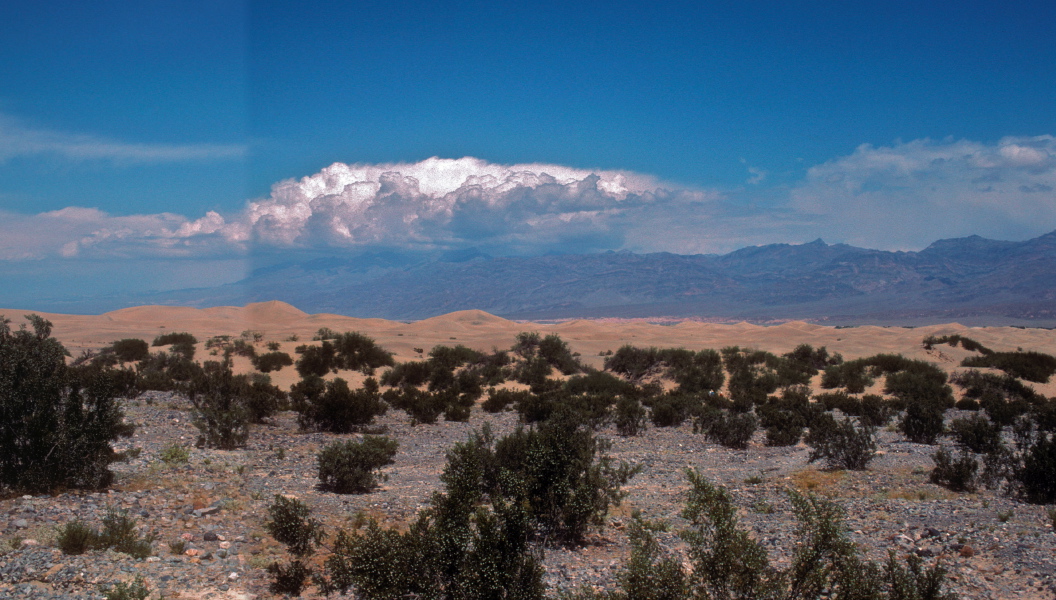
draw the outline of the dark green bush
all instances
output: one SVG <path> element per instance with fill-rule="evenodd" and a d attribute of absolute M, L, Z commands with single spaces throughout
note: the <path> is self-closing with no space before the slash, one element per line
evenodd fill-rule
<path fill-rule="evenodd" d="M 295 559 L 285 566 L 276 562 L 272 563 L 267 567 L 267 571 L 272 575 L 273 579 L 269 586 L 269 591 L 274 594 L 281 594 L 285 596 L 299 596 L 306 586 L 312 570 L 304 565 L 300 560 Z"/>
<path fill-rule="evenodd" d="M 103 528 L 101 532 L 95 530 L 78 520 L 68 523 L 58 530 L 57 544 L 64 554 L 78 555 L 90 550 L 104 550 L 109 548 L 142 559 L 151 555 L 154 536 L 140 537 L 136 530 L 136 524 L 126 511 L 120 511 L 109 507 L 102 520 Z"/>
<path fill-rule="evenodd" d="M 959 418 L 953 419 L 950 425 L 950 431 L 957 444 L 975 453 L 986 453 L 996 449 L 1001 445 L 1001 427 L 997 426 L 981 415 L 976 414 L 966 418 Z"/>
<path fill-rule="evenodd" d="M 716 351 L 708 349 L 695 352 L 683 349 L 667 349 L 658 351 L 657 357 L 663 364 L 667 365 L 666 376 L 674 380 L 678 385 L 677 391 L 682 394 L 689 395 L 701 394 L 721 389 L 725 380 L 721 355 Z"/>
<path fill-rule="evenodd" d="M 98 532 L 94 530 L 81 520 L 74 520 L 65 524 L 59 528 L 56 543 L 60 550 L 67 555 L 79 555 L 95 548 L 98 538 Z"/>
<path fill-rule="evenodd" d="M 375 418 L 382 415 L 387 411 L 388 405 L 382 400 L 377 381 L 372 378 L 366 379 L 362 388 L 352 391 L 344 379 L 336 378 L 321 385 L 314 381 L 298 389 L 300 402 L 295 402 L 294 409 L 299 412 L 298 423 L 305 430 L 325 431 L 333 433 L 350 433 L 372 423 Z"/>
<path fill-rule="evenodd" d="M 758 425 L 755 415 L 750 413 L 736 413 L 728 411 L 719 411 L 708 419 L 708 424 L 705 431 L 709 438 L 722 446 L 735 449 L 746 449 L 750 440 Z"/>
<path fill-rule="evenodd" d="M 226 449 L 231 449 L 244 446 L 248 438 L 249 424 L 253 419 L 254 411 L 250 409 L 251 396 L 255 393 L 256 408 L 261 418 L 272 413 L 269 400 L 284 394 L 265 380 L 260 380 L 255 391 L 247 376 L 234 376 L 229 359 L 221 363 L 207 362 L 201 373 L 190 381 L 184 388 L 194 407 L 193 422 L 200 432 L 198 445 Z"/>
<path fill-rule="evenodd" d="M 909 404 L 899 424 L 899 430 L 911 441 L 916 443 L 934 445 L 938 437 L 944 433 L 944 411 L 937 403 L 925 401 L 919 401 Z"/>
<path fill-rule="evenodd" d="M 769 446 L 791 446 L 797 444 L 802 436 L 805 425 L 800 417 L 796 413 L 769 405 L 761 408 L 759 412 L 766 433 L 765 444 Z"/>
<path fill-rule="evenodd" d="M 869 364 L 864 358 L 825 367 L 821 383 L 821 387 L 825 389 L 845 388 L 848 393 L 861 393 L 875 381 L 867 372 Z"/>
<path fill-rule="evenodd" d="M 162 346 L 184 344 L 192 345 L 197 344 L 197 339 L 190 333 L 172 332 L 157 336 L 153 341 L 152 346 L 157 347 Z"/>
<path fill-rule="evenodd" d="M 665 394 L 652 399 L 650 409 L 650 419 L 655 427 L 678 427 L 688 419 L 700 403 L 697 399 L 682 395 Z"/>
<path fill-rule="evenodd" d="M 284 352 L 275 351 L 262 354 L 256 356 L 252 359 L 252 363 L 255 368 L 263 373 L 268 373 L 274 371 L 279 371 L 284 367 L 293 365 L 294 361 L 290 355 Z"/>
<path fill-rule="evenodd" d="M 863 424 L 872 427 L 882 427 L 888 424 L 896 412 L 895 407 L 881 396 L 873 394 L 866 394 L 861 399 L 860 419 Z"/>
<path fill-rule="evenodd" d="M 125 362 L 137 362 L 149 357 L 149 347 L 146 340 L 132 338 L 118 340 L 112 343 L 111 350 L 118 360 Z"/>
<path fill-rule="evenodd" d="M 546 335 L 539 343 L 538 348 L 538 356 L 566 376 L 579 372 L 582 368 L 578 361 L 573 355 L 567 344 L 560 337 L 555 334 Z"/>
<path fill-rule="evenodd" d="M 621 397 L 617 402 L 615 406 L 614 417 L 614 423 L 619 434 L 625 436 L 635 436 L 646 429 L 646 409 L 637 398 L 629 397 Z"/>
<path fill-rule="evenodd" d="M 604 359 L 604 369 L 626 377 L 632 382 L 639 381 L 648 374 L 657 371 L 661 364 L 657 348 L 640 349 L 630 345 L 624 345 L 613 354 Z"/>
<path fill-rule="evenodd" d="M 836 420 L 830 415 L 826 414 L 815 421 L 804 441 L 812 449 L 808 461 L 824 460 L 828 469 L 864 470 L 876 454 L 876 443 L 873 427 L 856 425 L 851 419 Z"/>
<path fill-rule="evenodd" d="M 388 390 L 382 395 L 382 399 L 393 407 L 406 412 L 411 418 L 412 425 L 436 423 L 445 410 L 447 398 L 441 394 L 410 387 L 406 388 Z"/>
<path fill-rule="evenodd" d="M 332 371 L 337 372 L 336 350 L 329 341 L 323 341 L 320 346 L 298 346 L 301 356 L 296 362 L 296 370 L 303 379 L 312 376 L 321 377 Z"/>
<path fill-rule="evenodd" d="M 625 463 L 617 464 L 604 454 L 610 445 L 570 419 L 550 419 L 530 429 L 520 429 L 498 440 L 494 449 L 494 463 L 513 476 L 514 480 L 505 480 L 496 472 L 493 492 L 526 503 L 535 528 L 545 539 L 556 542 L 578 543 L 590 528 L 601 527 L 609 506 L 618 504 L 624 495 L 620 487 L 639 471 Z"/>
<path fill-rule="evenodd" d="M 963 367 L 986 367 L 999 369 L 1011 376 L 1029 381 L 1041 383 L 1047 383 L 1049 379 L 1056 371 L 1056 357 L 1038 352 L 1029 351 L 1025 352 L 996 352 L 986 355 L 965 358 L 962 362 Z"/>
<path fill-rule="evenodd" d="M 978 401 L 974 399 L 970 398 L 962 398 L 955 403 L 955 408 L 959 410 L 966 411 L 979 411 L 981 407 Z"/>
<path fill-rule="evenodd" d="M 424 361 L 413 361 L 411 362 L 401 363 L 397 364 L 383 374 L 380 383 L 384 385 L 395 387 L 420 387 L 428 382 L 434 366 L 430 362 Z"/>
<path fill-rule="evenodd" d="M 961 345 L 965 350 L 980 352 L 981 354 L 988 355 L 994 352 L 975 340 L 956 334 L 951 335 L 944 335 L 939 337 L 933 336 L 929 336 L 924 339 L 922 344 L 925 349 L 932 349 L 935 345 L 944 343 L 954 347 Z"/>
<path fill-rule="evenodd" d="M 368 493 L 377 486 L 379 478 L 377 471 L 383 467 L 392 463 L 398 447 L 397 441 L 383 436 L 368 436 L 359 441 L 334 442 L 326 446 L 318 455 L 318 474 L 321 489 L 341 494 Z"/>
<path fill-rule="evenodd" d="M 33 330 L 11 331 L 8 320 L 0 318 L 0 486 L 14 490 L 30 492 L 44 492 L 70 487 L 103 488 L 113 480 L 108 466 L 119 458 L 110 445 L 120 437 L 132 435 L 133 426 L 125 423 L 117 398 L 128 393 L 130 381 L 128 372 L 102 367 L 72 369 L 65 364 L 66 350 L 51 334 L 51 323 L 35 315 L 29 315 Z"/>
<path fill-rule="evenodd" d="M 1036 404 L 1043 401 L 1044 397 L 1040 395 L 1032 388 L 1013 376 L 1006 374 L 1001 375 L 971 370 L 952 375 L 950 381 L 964 388 L 964 397 L 971 399 L 981 399 L 985 397 L 998 397 L 1005 400 L 1012 401 L 1021 400 L 1031 404 Z"/>
<path fill-rule="evenodd" d="M 951 387 L 946 385 L 947 377 L 945 373 L 932 365 L 918 361 L 912 361 L 909 368 L 888 374 L 885 383 L 885 393 L 895 396 L 907 404 L 924 403 L 935 404 L 944 409 L 954 407 L 954 401 Z"/>
<path fill-rule="evenodd" d="M 863 409 L 861 401 L 857 398 L 849 395 L 846 392 L 842 391 L 824 393 L 818 394 L 815 398 L 818 403 L 827 411 L 839 410 L 846 416 L 860 416 Z"/>
<path fill-rule="evenodd" d="M 847 536 L 843 522 L 843 510 L 831 502 L 789 491 L 789 496 L 799 525 L 796 530 L 797 540 L 788 568 L 778 569 L 770 564 L 766 549 L 738 524 L 736 506 L 727 490 L 715 486 L 694 471 L 688 471 L 691 487 L 683 516 L 691 525 L 679 534 L 688 544 L 688 565 L 678 556 L 664 552 L 655 539 L 654 529 L 637 518 L 631 528 L 631 559 L 618 577 L 619 589 L 605 594 L 584 589 L 570 598 L 578 600 L 674 600 L 689 598 L 732 600 L 776 599 L 813 600 L 828 598 L 875 600 L 953 600 L 957 597 L 944 590 L 945 572 L 939 564 L 924 570 L 920 557 L 910 554 L 904 567 L 892 554 L 883 568 L 861 558 L 857 547 Z"/>
<path fill-rule="evenodd" d="M 506 389 L 490 389 L 488 392 L 488 397 L 482 404 L 482 408 L 485 412 L 492 413 L 498 413 L 509 409 L 510 406 L 524 401 L 526 397 L 531 393 L 527 391 L 518 391 Z"/>
<path fill-rule="evenodd" d="M 967 447 L 961 449 L 960 457 L 956 459 L 944 448 L 940 448 L 932 457 L 935 464 L 929 479 L 936 484 L 958 492 L 974 492 L 977 486 L 978 463 Z"/>

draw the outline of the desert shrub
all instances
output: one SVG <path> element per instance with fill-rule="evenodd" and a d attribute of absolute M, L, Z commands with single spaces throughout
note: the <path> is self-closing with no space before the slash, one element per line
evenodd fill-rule
<path fill-rule="evenodd" d="M 36 315 L 29 315 L 33 330 L 11 331 L 8 320 L 0 318 L 0 485 L 15 490 L 30 492 L 44 492 L 66 487 L 101 488 L 113 481 L 108 465 L 119 459 L 110 444 L 120 437 L 132 435 L 134 427 L 126 422 L 116 398 L 126 393 L 130 383 L 128 373 L 102 367 L 72 369 L 65 364 L 66 350 L 51 334 L 51 323 Z"/>
<path fill-rule="evenodd" d="M 1012 425 L 1018 417 L 1028 412 L 1030 406 L 1022 399 L 1007 400 L 994 393 L 987 393 L 980 399 L 980 405 L 983 410 L 991 421 L 1000 427 L 1004 427 Z"/>
<path fill-rule="evenodd" d="M 831 366 L 837 365 L 843 362 L 842 356 L 838 353 L 830 356 L 825 346 L 815 349 L 810 344 L 801 344 L 788 353 L 781 356 L 792 370 L 803 373 L 810 377 L 816 375 L 819 371 Z"/>
<path fill-rule="evenodd" d="M 1006 374 L 1001 375 L 970 370 L 952 375 L 950 381 L 964 388 L 964 397 L 972 399 L 981 399 L 985 397 L 998 397 L 1009 401 L 1021 400 L 1031 404 L 1035 404 L 1045 399 L 1032 388 L 1013 376 Z"/>
<path fill-rule="evenodd" d="M 1052 477 L 1056 470 L 1056 433 L 1040 429 L 1032 423 L 1018 423 L 1017 440 L 1018 451 L 1012 466 L 1009 481 L 1009 492 L 1028 502 L 1038 504 L 1049 504 L 1056 503 L 1056 478 Z"/>
<path fill-rule="evenodd" d="M 335 331 L 327 327 L 321 327 L 313 337 L 312 340 L 315 341 L 325 341 L 332 340 L 337 338 L 339 334 Z"/>
<path fill-rule="evenodd" d="M 368 436 L 359 441 L 334 442 L 325 447 L 318 455 L 318 474 L 321 489 L 341 494 L 366 493 L 376 488 L 380 477 L 383 481 L 385 477 L 376 473 L 379 469 L 392 463 L 399 444 L 395 440 L 382 436 Z"/>
<path fill-rule="evenodd" d="M 1013 377 L 1040 383 L 1047 383 L 1049 379 L 1056 371 L 1056 357 L 1038 352 L 1029 351 L 1025 352 L 996 352 L 986 355 L 965 358 L 962 362 L 963 367 L 986 367 L 998 369 Z"/>
<path fill-rule="evenodd" d="M 804 441 L 812 449 L 808 461 L 824 460 L 827 468 L 832 469 L 864 470 L 875 455 L 876 445 L 873 427 L 856 424 L 850 419 L 837 420 L 830 415 L 825 415 L 815 421 Z"/>
<path fill-rule="evenodd" d="M 130 582 L 117 582 L 111 588 L 107 589 L 102 592 L 106 600 L 144 600 L 149 596 L 150 592 L 142 576 L 138 575 Z"/>
<path fill-rule="evenodd" d="M 142 559 L 151 555 L 151 545 L 155 539 L 153 536 L 139 537 L 135 521 L 124 511 L 120 511 L 110 507 L 102 519 L 103 528 L 101 532 L 95 530 L 78 520 L 68 523 L 60 529 L 56 540 L 60 550 L 67 554 L 82 554 L 88 550 L 104 550 L 109 548 Z"/>
<path fill-rule="evenodd" d="M 622 397 L 616 402 L 614 414 L 614 423 L 619 434 L 625 436 L 635 436 L 646 429 L 646 409 L 637 398 L 629 397 Z"/>
<path fill-rule="evenodd" d="M 614 399 L 618 396 L 633 394 L 635 389 L 634 385 L 620 379 L 609 373 L 602 371 L 594 371 L 589 373 L 569 378 L 564 384 L 566 390 L 573 395 L 588 394 L 601 395 Z"/>
<path fill-rule="evenodd" d="M 533 541 L 562 539 L 560 533 L 579 521 L 575 515 L 596 510 L 598 497 L 619 498 L 618 482 L 624 469 L 597 457 L 599 446 L 588 430 L 549 430 L 541 426 L 528 431 L 522 430 L 495 442 L 487 430 L 452 448 L 442 477 L 443 491 L 433 495 L 429 506 L 406 531 L 382 528 L 372 519 L 359 533 L 338 532 L 321 572 L 313 578 L 324 593 L 353 591 L 357 597 L 368 599 L 411 597 L 485 599 L 490 598 L 543 599 L 541 552 Z M 304 504 L 277 496 L 267 528 L 298 560 L 311 554 L 325 535 Z M 272 574 L 289 573 L 292 567 L 272 567 Z M 309 573 L 300 572 L 296 580 L 304 582 Z"/>
<path fill-rule="evenodd" d="M 557 542 L 579 542 L 590 528 L 601 527 L 609 507 L 619 503 L 625 494 L 620 489 L 639 470 L 625 463 L 618 464 L 603 454 L 609 449 L 609 443 L 597 437 L 588 429 L 579 425 L 572 419 L 550 419 L 530 429 L 521 428 L 495 442 L 494 462 L 514 477 L 515 481 L 503 482 L 496 472 L 493 493 L 500 493 L 514 501 L 525 502 L 537 531 L 546 539 Z"/>
<path fill-rule="evenodd" d="M 227 351 L 235 355 L 246 357 L 254 360 L 257 356 L 255 347 L 250 343 L 243 339 L 237 339 L 228 347 Z"/>
<path fill-rule="evenodd" d="M 81 520 L 74 520 L 60 527 L 56 539 L 56 544 L 63 554 L 70 555 L 78 555 L 83 554 L 89 550 L 94 549 L 98 538 L 98 532 L 94 530 Z"/>
<path fill-rule="evenodd" d="M 566 376 L 579 372 L 582 368 L 578 361 L 573 355 L 567 344 L 557 334 L 550 334 L 541 339 L 538 346 L 538 356 Z"/>
<path fill-rule="evenodd" d="M 372 378 L 366 379 L 361 389 L 351 390 L 344 379 L 336 378 L 320 385 L 316 382 L 307 385 L 297 391 L 303 392 L 302 401 L 295 404 L 294 409 L 299 412 L 298 423 L 305 430 L 325 431 L 335 433 L 350 433 L 373 422 L 375 417 L 383 415 L 389 406 L 382 400 L 377 381 Z"/>
<path fill-rule="evenodd" d="M 525 391 L 518 391 L 506 389 L 493 389 L 488 390 L 488 397 L 482 404 L 482 408 L 485 412 L 492 413 L 498 413 L 509 409 L 510 406 L 522 401 L 531 392 Z"/>
<path fill-rule="evenodd" d="M 266 569 L 273 578 L 268 590 L 274 594 L 281 594 L 285 596 L 299 596 L 306 586 L 309 578 L 312 574 L 312 570 L 306 566 L 299 560 L 293 560 L 287 565 L 282 565 L 276 562 L 271 563 Z"/>
<path fill-rule="evenodd" d="M 979 411 L 981 407 L 978 401 L 972 398 L 962 398 L 955 403 L 955 408 L 964 411 L 973 411 L 971 412 Z"/>
<path fill-rule="evenodd" d="M 125 362 L 137 362 L 149 357 L 149 347 L 146 341 L 141 339 L 130 338 L 118 340 L 112 343 L 111 350 L 118 360 Z"/>
<path fill-rule="evenodd" d="M 678 385 L 677 392 L 688 395 L 700 394 L 721 389 L 725 380 L 721 355 L 716 351 L 709 349 L 694 352 L 683 349 L 667 349 L 658 351 L 658 359 L 667 366 L 666 376 L 674 380 Z"/>
<path fill-rule="evenodd" d="M 816 401 L 823 407 L 825 411 L 840 410 L 844 415 L 851 416 L 860 416 L 862 412 L 862 407 L 861 400 L 848 394 L 841 390 L 841 391 L 822 393 L 815 396 Z"/>
<path fill-rule="evenodd" d="M 544 359 L 537 357 L 530 357 L 518 365 L 514 370 L 513 377 L 515 381 L 528 385 L 534 388 L 543 385 L 552 372 L 552 366 Z"/>
<path fill-rule="evenodd" d="M 916 443 L 933 445 L 938 437 L 944 433 L 944 416 L 943 409 L 934 402 L 923 401 L 910 403 L 899 423 L 899 430 L 911 441 Z"/>
<path fill-rule="evenodd" d="M 926 349 L 932 349 L 935 345 L 944 343 L 954 347 L 961 345 L 965 350 L 980 352 L 981 354 L 988 355 L 994 352 L 975 340 L 958 334 L 951 335 L 935 336 L 929 336 L 923 339 L 922 346 Z"/>
<path fill-rule="evenodd" d="M 380 384 L 395 387 L 418 387 L 427 383 L 434 367 L 429 362 L 423 361 L 412 361 L 394 365 L 392 368 L 383 373 L 380 382 Z"/>
<path fill-rule="evenodd" d="M 174 443 L 163 448 L 159 456 L 160 460 L 169 465 L 178 465 L 185 464 L 189 461 L 190 455 L 188 450 L 178 444 Z"/>
<path fill-rule="evenodd" d="M 687 471 L 691 486 L 682 516 L 691 524 L 679 534 L 688 544 L 688 565 L 678 557 L 665 553 L 655 539 L 655 528 L 632 523 L 631 559 L 618 576 L 619 589 L 605 594 L 584 590 L 573 596 L 576 600 L 672 600 L 684 598 L 733 599 L 780 598 L 811 600 L 823 598 L 847 598 L 905 600 L 954 600 L 955 596 L 945 590 L 945 571 L 938 565 L 925 569 L 919 556 L 910 554 L 904 567 L 892 554 L 883 567 L 861 559 L 856 545 L 848 538 L 843 521 L 844 511 L 834 503 L 791 491 L 789 495 L 798 524 L 796 531 L 797 540 L 788 568 L 778 569 L 771 565 L 765 548 L 738 524 L 737 509 L 728 491 L 711 483 L 694 471 Z"/>
<path fill-rule="evenodd" d="M 655 348 L 642 349 L 629 345 L 624 345 L 613 354 L 604 359 L 604 369 L 626 377 L 631 381 L 639 381 L 648 374 L 657 370 L 660 365 L 659 351 Z"/>
<path fill-rule="evenodd" d="M 181 344 L 188 344 L 193 345 L 197 343 L 197 339 L 191 333 L 175 332 L 171 332 L 157 336 L 153 341 L 152 346 L 156 347 Z"/>
<path fill-rule="evenodd" d="M 821 383 L 821 387 L 825 389 L 845 388 L 848 393 L 861 393 L 875 381 L 867 372 L 869 364 L 863 358 L 825 367 Z"/>
<path fill-rule="evenodd" d="M 976 414 L 966 418 L 955 418 L 950 425 L 950 431 L 958 445 L 962 446 L 975 453 L 987 453 L 997 448 L 1001 443 L 1001 427 L 997 426 L 981 415 Z"/>
<path fill-rule="evenodd" d="M 231 449 L 244 446 L 248 438 L 250 422 L 254 421 L 254 416 L 264 417 L 274 413 L 274 408 L 268 400 L 284 394 L 272 385 L 265 375 L 254 387 L 247 376 L 233 374 L 230 361 L 225 359 L 223 363 L 207 362 L 200 375 L 191 380 L 184 388 L 194 407 L 193 423 L 200 432 L 198 445 L 226 449 Z"/>
<path fill-rule="evenodd" d="M 805 425 L 798 414 L 769 405 L 761 408 L 759 412 L 766 433 L 765 442 L 766 446 L 791 446 L 797 444 L 802 436 Z"/>
<path fill-rule="evenodd" d="M 688 419 L 700 401 L 688 396 L 672 394 L 665 394 L 652 399 L 650 409 L 650 419 L 655 427 L 678 427 Z"/>
<path fill-rule="evenodd" d="M 758 425 L 755 415 L 750 413 L 736 413 L 728 411 L 718 411 L 709 418 L 705 431 L 709 438 L 722 446 L 735 449 L 746 449 L 750 440 Z"/>
<path fill-rule="evenodd" d="M 974 492 L 977 486 L 977 479 L 978 463 L 967 447 L 961 449 L 960 455 L 956 460 L 946 448 L 941 448 L 931 456 L 935 464 L 929 479 L 934 483 L 954 491 L 960 491 Z"/>
<path fill-rule="evenodd" d="M 734 404 L 734 409 L 740 412 L 747 412 L 755 405 L 762 404 L 767 400 L 767 396 L 775 391 L 781 383 L 776 372 L 770 367 L 780 360 L 769 352 L 744 350 L 737 347 L 726 347 L 721 352 L 724 364 L 729 376 L 727 385 L 730 398 Z"/>
<path fill-rule="evenodd" d="M 325 340 L 320 346 L 304 346 L 298 347 L 301 355 L 296 362 L 296 370 L 302 378 L 313 376 L 321 377 L 332 371 L 336 372 L 336 352 L 333 345 Z"/>
<path fill-rule="evenodd" d="M 445 410 L 446 399 L 439 394 L 415 388 L 398 389 L 388 390 L 382 395 L 382 399 L 394 408 L 405 411 L 411 418 L 412 425 L 436 423 Z"/>
<path fill-rule="evenodd" d="M 891 403 L 887 401 L 881 396 L 873 394 L 867 394 L 862 397 L 860 405 L 860 419 L 863 424 L 873 427 L 881 427 L 886 426 L 897 411 Z"/>
<path fill-rule="evenodd" d="M 946 383 L 947 377 L 944 372 L 930 364 L 919 361 L 908 361 L 902 370 L 888 374 L 885 381 L 885 393 L 895 396 L 907 404 L 922 403 L 936 404 L 944 408 L 952 408 L 954 404 L 952 389 Z"/>
<path fill-rule="evenodd" d="M 333 338 L 333 346 L 336 354 L 335 359 L 335 366 L 340 369 L 355 370 L 359 371 L 366 375 L 372 375 L 376 369 L 386 366 L 394 366 L 394 361 L 391 354 L 380 347 L 372 338 L 357 332 L 346 332 Z"/>

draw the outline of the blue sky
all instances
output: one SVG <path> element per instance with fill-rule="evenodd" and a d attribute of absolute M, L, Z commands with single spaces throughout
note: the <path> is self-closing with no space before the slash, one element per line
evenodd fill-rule
<path fill-rule="evenodd" d="M 918 249 L 939 238 L 973 234 L 1021 240 L 1056 229 L 1056 47 L 1050 34 L 1056 11 L 1052 2 L 921 3 L 917 2 L 457 3 L 383 2 L 319 3 L 154 1 L 92 3 L 54 2 L 8 6 L 0 28 L 0 275 L 35 282 L 0 297 L 23 305 L 35 296 L 62 295 L 64 285 L 101 293 L 126 288 L 168 288 L 235 280 L 264 257 L 303 251 L 345 253 L 375 246 L 420 249 L 478 246 L 496 253 L 606 250 L 724 252 L 749 244 L 824 240 L 887 249 Z M 134 281 L 114 282 L 114 272 L 138 274 Z"/>

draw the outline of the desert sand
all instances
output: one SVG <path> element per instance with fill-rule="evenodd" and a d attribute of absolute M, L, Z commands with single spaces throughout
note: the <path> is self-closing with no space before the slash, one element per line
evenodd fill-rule
<path fill-rule="evenodd" d="M 276 341 L 291 357 L 296 346 L 309 341 L 320 328 L 327 327 L 338 332 L 357 331 L 373 338 L 399 362 L 419 359 L 434 346 L 462 344 L 483 351 L 510 348 L 519 332 L 557 333 L 586 364 L 601 369 L 604 358 L 600 354 L 627 344 L 643 347 L 681 347 L 696 350 L 737 345 L 782 354 L 803 343 L 841 353 L 847 360 L 886 352 L 929 361 L 952 373 L 969 351 L 944 345 L 928 351 L 920 343 L 927 335 L 962 334 L 998 351 L 1023 349 L 1056 354 L 1056 330 L 1009 327 L 969 327 L 956 323 L 911 327 L 889 327 L 867 326 L 838 328 L 797 321 L 765 326 L 746 323 L 720 324 L 685 321 L 673 325 L 651 323 L 646 320 L 578 320 L 556 323 L 513 322 L 478 310 L 461 311 L 410 323 L 327 314 L 308 314 L 284 302 L 272 301 L 237 307 L 196 308 L 164 306 L 139 306 L 96 315 L 39 314 L 54 324 L 53 334 L 75 357 L 85 350 L 98 350 L 121 338 L 140 338 L 151 342 L 157 335 L 168 332 L 190 332 L 199 339 L 197 360 L 208 358 L 203 342 L 214 335 L 238 336 L 245 330 L 262 332 L 264 341 Z M 298 379 L 293 368 L 271 374 L 276 385 L 286 388 Z M 0 309 L 0 314 L 17 326 L 33 311 Z M 1042 394 L 1056 397 L 1056 382 L 1034 387 Z M 249 370 L 248 359 L 236 359 L 235 370 Z"/>

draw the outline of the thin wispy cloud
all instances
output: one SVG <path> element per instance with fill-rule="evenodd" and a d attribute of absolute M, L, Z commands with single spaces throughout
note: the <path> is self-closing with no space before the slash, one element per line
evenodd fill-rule
<path fill-rule="evenodd" d="M 242 211 L 231 214 L 210 212 L 202 216 L 171 214 L 117 216 L 93 209 L 72 208 L 34 215 L 0 214 L 0 259 L 153 257 L 238 256 L 258 250 L 305 249 L 343 251 L 376 247 L 412 249 L 454 249 L 475 246 L 496 254 L 527 254 L 549 252 L 588 252 L 623 249 L 683 253 L 725 252 L 748 245 L 808 241 L 817 237 L 878 249 L 920 249 L 936 239 L 974 234 L 1001 239 L 1025 239 L 1056 229 L 1056 138 L 1046 136 L 1006 138 L 990 144 L 964 140 L 919 140 L 883 147 L 861 146 L 852 153 L 813 167 L 797 185 L 766 190 L 769 202 L 755 203 L 752 195 L 761 183 L 739 190 L 700 190 L 669 185 L 647 175 L 542 164 L 500 165 L 473 158 L 428 160 L 412 163 L 331 165 L 314 175 L 275 183 L 269 196 L 248 202 Z"/>
<path fill-rule="evenodd" d="M 125 142 L 96 136 L 29 127 L 11 117 L 0 115 L 0 162 L 17 157 L 42 156 L 56 156 L 73 161 L 110 161 L 120 163 L 161 163 L 239 159 L 246 155 L 246 146 L 238 144 L 162 144 Z"/>

